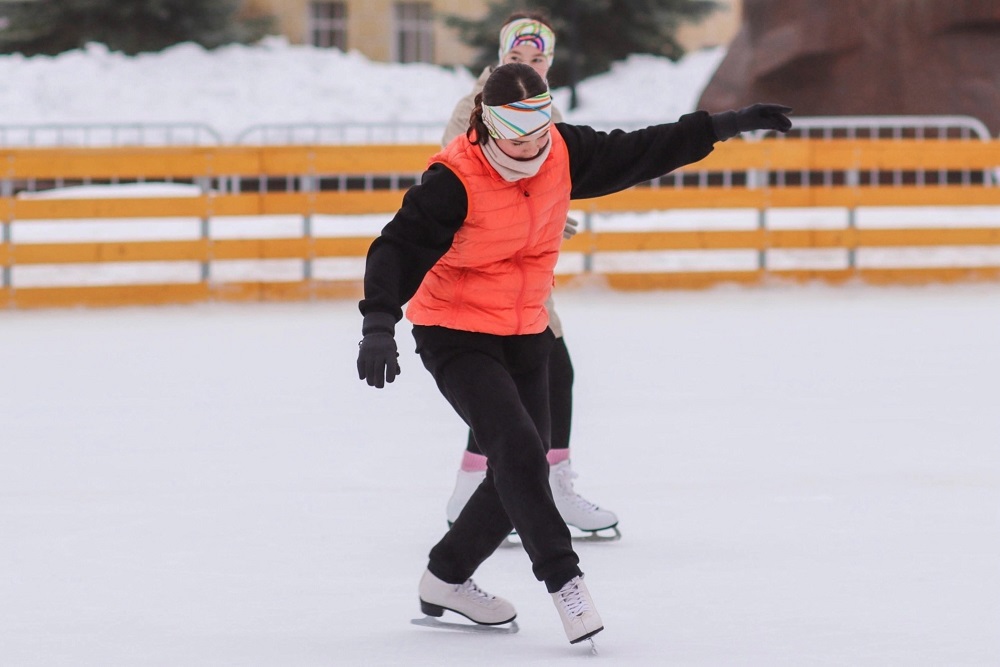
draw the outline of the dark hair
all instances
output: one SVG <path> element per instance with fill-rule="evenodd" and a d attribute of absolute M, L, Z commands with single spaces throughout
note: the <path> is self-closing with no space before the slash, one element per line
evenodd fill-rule
<path fill-rule="evenodd" d="M 474 108 L 470 118 L 470 124 L 466 134 L 472 144 L 486 143 L 489 139 L 488 131 L 482 119 L 483 113 L 483 105 L 498 106 L 530 98 L 546 92 L 549 88 L 540 75 L 531 66 L 521 63 L 510 63 L 498 67 L 490 74 L 481 93 L 477 94 L 474 101 Z"/>

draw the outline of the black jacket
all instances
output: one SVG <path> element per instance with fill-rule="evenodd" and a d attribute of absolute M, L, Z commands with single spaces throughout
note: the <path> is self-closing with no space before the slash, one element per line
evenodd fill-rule
<path fill-rule="evenodd" d="M 380 312 L 392 315 L 397 323 L 402 317 L 402 306 L 416 293 L 424 276 L 449 249 L 455 234 L 466 218 L 468 201 L 464 186 L 456 175 L 442 164 L 434 164 L 422 175 L 421 182 L 406 192 L 401 207 L 369 249 L 364 280 L 365 297 L 359 304 L 362 314 Z M 663 175 L 677 168 L 701 160 L 711 152 L 717 139 L 709 113 L 701 111 L 682 116 L 677 122 L 653 126 L 633 132 L 617 130 L 605 134 L 590 127 L 558 123 L 554 125 L 566 142 L 570 161 L 571 199 L 586 199 L 614 193 Z"/>

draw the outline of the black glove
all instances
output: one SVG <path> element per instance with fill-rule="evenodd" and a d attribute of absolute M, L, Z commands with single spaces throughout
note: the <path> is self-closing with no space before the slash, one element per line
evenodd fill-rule
<path fill-rule="evenodd" d="M 793 111 L 790 107 L 774 104 L 758 103 L 736 111 L 728 111 L 712 115 L 711 119 L 715 133 L 719 141 L 724 141 L 742 132 L 756 130 L 773 130 L 785 133 L 792 127 L 792 122 L 786 115 Z"/>
<path fill-rule="evenodd" d="M 362 329 L 363 337 L 359 344 L 359 354 L 357 364 L 359 379 L 366 380 L 369 386 L 384 388 L 386 380 L 391 383 L 401 372 L 398 362 L 398 353 L 394 335 L 395 318 L 391 314 L 374 312 L 365 315 Z"/>

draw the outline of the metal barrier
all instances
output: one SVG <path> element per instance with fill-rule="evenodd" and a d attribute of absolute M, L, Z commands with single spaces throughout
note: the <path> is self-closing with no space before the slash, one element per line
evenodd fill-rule
<path fill-rule="evenodd" d="M 440 142 L 444 129 L 444 124 L 436 122 L 412 123 L 381 123 L 346 122 L 342 123 L 278 123 L 253 125 L 239 132 L 234 139 L 234 144 L 272 145 L 361 144 L 384 144 L 388 143 L 411 144 L 427 144 Z"/>
<path fill-rule="evenodd" d="M 971 116 L 958 116 L 887 115 L 883 116 L 831 116 L 793 117 L 793 129 L 783 137 L 792 138 L 832 139 L 836 138 L 859 139 L 865 138 L 878 139 L 990 139 L 990 132 L 983 122 Z M 757 132 L 750 135 L 760 137 L 763 133 Z"/>
<path fill-rule="evenodd" d="M 1000 183 L 1000 169 L 993 167 L 984 170 L 928 168 L 918 166 L 911 170 L 874 168 L 867 170 L 812 170 L 804 168 L 773 170 L 766 174 L 750 169 L 724 170 L 710 174 L 704 170 L 679 171 L 648 183 L 649 187 L 703 187 L 711 185 L 751 187 L 820 186 L 914 183 L 924 185 Z M 793 130 L 786 135 L 764 132 L 745 133 L 740 140 L 754 142 L 771 135 L 778 139 L 805 138 L 820 140 L 847 139 L 890 139 L 983 141 L 989 139 L 988 130 L 980 120 L 965 116 L 872 116 L 868 117 L 795 117 Z M 241 132 L 236 139 L 237 145 L 308 145 L 437 144 L 442 127 L 434 123 L 288 123 L 254 125 Z M 420 170 L 410 173 L 378 175 L 359 173 L 294 177 L 232 176 L 200 181 L 204 188 L 226 192 L 337 191 L 408 187 L 416 182 Z M 154 130 L 161 133 L 159 145 L 170 145 L 190 132 L 200 132 L 213 144 L 221 144 L 218 134 L 205 125 L 151 125 L 145 135 L 127 134 L 128 126 L 78 126 L 84 129 L 114 131 L 118 145 L 143 145 L 124 139 L 145 136 L 151 141 L 155 138 Z M 24 181 L 12 184 L 9 179 L 0 183 L 0 194 L 8 196 L 23 189 L 29 191 L 95 183 L 91 177 L 85 176 L 76 183 L 61 177 L 49 182 Z M 649 124 L 640 120 L 620 123 L 604 122 L 601 126 L 637 129 Z M 53 132 L 59 127 L 66 132 L 51 136 L 68 140 L 72 126 L 37 126 Z M 4 136 L 0 125 L 0 144 Z"/>
<path fill-rule="evenodd" d="M 222 133 L 203 123 L 47 123 L 34 125 L 30 124 L 0 125 L 0 146 L 80 146 L 85 147 L 139 145 L 223 145 Z M 418 144 L 439 142 L 444 128 L 443 122 L 402 123 L 398 122 L 351 122 L 329 123 L 300 122 L 255 124 L 238 132 L 231 143 L 243 145 L 385 144 L 389 143 Z M 989 129 L 979 119 L 967 116 L 915 116 L 850 116 L 794 117 L 794 127 L 787 137 L 827 139 L 840 138 L 891 138 L 990 139 Z M 603 121 L 593 124 L 597 129 L 608 130 L 615 129 L 634 130 L 665 121 L 661 118 L 647 120 Z M 745 134 L 744 139 L 755 140 L 765 135 L 759 132 Z"/>
<path fill-rule="evenodd" d="M 990 139 L 989 129 L 980 120 L 969 116 L 859 116 L 793 117 L 793 128 L 785 135 L 767 131 L 748 132 L 739 136 L 743 141 L 759 141 L 767 136 L 780 140 L 797 139 L 811 139 L 822 140 L 847 139 L 977 140 L 986 141 Z M 789 185 L 814 185 L 818 186 L 880 184 L 901 185 L 908 181 L 921 185 L 957 183 L 965 185 L 1000 182 L 1000 174 L 993 168 L 980 171 L 965 169 L 927 169 L 919 166 L 907 172 L 901 169 L 886 170 L 874 168 L 866 172 L 855 170 L 836 172 L 832 170 L 814 171 L 805 168 L 793 170 L 776 170 L 770 174 L 770 185 L 777 187 Z M 751 170 L 746 172 L 746 181 L 736 181 L 751 187 L 762 185 L 760 173 Z M 675 174 L 652 182 L 653 187 L 664 184 L 678 186 L 681 175 Z M 725 180 L 733 177 L 732 173 L 722 175 Z"/>
<path fill-rule="evenodd" d="M 778 138 L 811 138 L 827 140 L 843 138 L 850 139 L 983 140 L 991 139 L 989 130 L 983 122 L 971 116 L 948 116 L 889 115 L 881 116 L 839 117 L 835 116 L 795 118 L 792 130 Z M 952 173 L 940 169 L 933 173 L 919 168 L 911 174 L 919 185 L 947 182 L 951 179 L 966 185 L 974 182 L 999 183 L 1000 175 L 995 169 L 976 172 L 965 169 Z M 814 176 L 801 171 L 797 176 L 802 179 L 821 179 L 822 185 L 833 183 L 833 175 L 829 172 Z M 901 185 L 907 176 L 902 170 L 893 170 L 887 174 L 894 185 Z M 859 182 L 867 175 L 857 172 L 850 172 L 844 175 L 848 183 Z M 747 139 L 754 140 L 763 137 L 765 132 L 748 133 Z M 877 179 L 882 177 L 876 170 L 866 176 L 870 179 Z M 778 174 L 779 185 L 784 182 L 786 174 Z"/>
<path fill-rule="evenodd" d="M 59 123 L 31 124 L 0 124 L 0 146 L 4 147 L 131 146 L 199 145 L 218 145 L 222 143 L 221 135 L 207 124 L 182 122 L 160 123 Z"/>

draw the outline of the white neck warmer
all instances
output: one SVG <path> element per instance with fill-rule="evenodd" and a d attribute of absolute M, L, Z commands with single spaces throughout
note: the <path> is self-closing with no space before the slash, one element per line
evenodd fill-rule
<path fill-rule="evenodd" d="M 529 160 L 519 160 L 505 154 L 493 140 L 480 144 L 483 153 L 489 162 L 506 181 L 513 182 L 535 176 L 550 153 L 552 142 L 551 139 L 539 155 Z"/>

